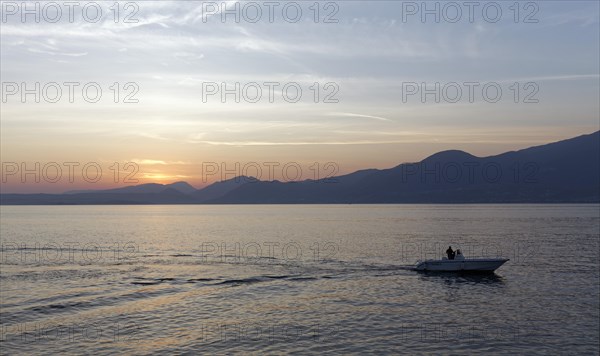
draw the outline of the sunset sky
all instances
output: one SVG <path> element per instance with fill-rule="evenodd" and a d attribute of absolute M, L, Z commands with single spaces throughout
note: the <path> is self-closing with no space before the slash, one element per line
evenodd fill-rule
<path fill-rule="evenodd" d="M 483 17 L 481 8 L 475 8 L 473 23 L 465 12 L 456 23 L 408 14 L 407 3 L 386 1 L 321 2 L 317 23 L 312 1 L 301 3 L 302 14 L 296 23 L 282 15 L 283 1 L 278 4 L 271 22 L 265 4 L 257 1 L 263 12 L 261 19 L 252 23 L 255 8 L 242 8 L 249 3 L 226 2 L 230 12 L 241 11 L 239 22 L 231 15 L 225 19 L 204 1 L 135 1 L 136 8 L 120 3 L 119 18 L 114 19 L 113 2 L 102 2 L 103 16 L 96 24 L 82 17 L 81 7 L 75 9 L 72 23 L 65 12 L 57 23 L 21 16 L 2 1 L 1 46 L 2 107 L 1 112 L 1 158 L 4 169 L 9 164 L 35 166 L 55 162 L 64 167 L 63 178 L 54 183 L 42 179 L 36 184 L 31 175 L 24 185 L 19 173 L 5 177 L 1 192 L 49 192 L 122 186 L 127 162 L 139 165 L 138 183 L 186 181 L 198 188 L 223 177 L 218 173 L 206 178 L 202 167 L 209 161 L 232 168 L 250 163 L 298 163 L 303 169 L 302 179 L 314 178 L 314 161 L 322 168 L 333 161 L 342 174 L 365 168 L 388 168 L 404 162 L 417 161 L 440 150 L 461 149 L 481 157 L 598 131 L 600 123 L 599 8 L 598 1 L 570 1 L 534 2 L 539 9 L 521 7 L 516 24 L 511 2 L 501 2 L 502 16 L 497 23 Z M 432 88 L 436 84 L 477 82 L 472 103 L 464 86 L 461 100 L 455 103 L 442 99 L 438 104 L 430 94 L 423 103 L 419 94 L 403 97 L 411 83 L 427 83 Z M 262 85 L 262 99 L 254 103 L 242 98 L 238 104 L 230 94 L 223 103 L 219 93 L 203 99 L 208 83 L 226 83 L 228 89 L 254 82 Z M 41 87 L 52 82 L 60 83 L 64 94 L 58 102 L 34 101 L 34 95 L 7 94 L 11 82 L 33 88 L 38 81 Z M 70 183 L 63 162 L 98 163 L 103 169 L 102 179 L 92 185 L 76 175 Z M 93 81 L 102 88 L 102 98 L 96 103 L 85 102 L 80 88 Z M 280 89 L 288 83 L 299 83 L 303 96 L 296 104 L 285 101 Z M 482 99 L 482 86 L 493 82 L 502 88 L 502 97 L 495 104 Z M 72 103 L 68 102 L 66 82 L 77 82 Z M 271 103 L 265 82 L 279 83 Z M 117 161 L 122 172 L 116 184 L 111 167 Z M 137 85 L 136 103 L 122 102 Z M 120 86 L 119 102 L 115 104 L 112 87 L 115 82 Z M 523 103 L 535 87 L 537 103 Z M 322 101 L 337 88 L 336 103 Z M 519 84 L 518 104 L 514 102 L 514 82 Z M 314 103 L 314 82 L 319 88 L 318 103 Z M 123 23 L 129 13 L 137 23 Z M 338 23 L 323 23 L 327 16 Z M 528 15 L 538 23 L 524 22 Z M 275 168 L 276 179 L 280 179 L 280 168 Z M 261 179 L 268 178 L 266 165 Z"/>

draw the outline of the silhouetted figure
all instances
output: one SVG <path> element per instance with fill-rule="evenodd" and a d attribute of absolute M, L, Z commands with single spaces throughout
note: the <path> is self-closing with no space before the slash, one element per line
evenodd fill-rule
<path fill-rule="evenodd" d="M 453 260 L 455 256 L 455 252 L 452 249 L 450 245 L 449 247 L 446 251 L 449 260 Z"/>
<path fill-rule="evenodd" d="M 464 257 L 461 251 L 459 250 L 461 249 L 457 249 L 456 252 L 455 259 L 460 260 L 464 260 Z"/>

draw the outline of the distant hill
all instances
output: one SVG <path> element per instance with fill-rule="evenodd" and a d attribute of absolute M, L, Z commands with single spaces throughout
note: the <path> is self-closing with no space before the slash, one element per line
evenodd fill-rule
<path fill-rule="evenodd" d="M 96 193 L 103 192 L 101 193 L 122 194 L 132 193 L 141 194 L 151 194 L 160 193 L 170 189 L 186 194 L 194 193 L 198 190 L 186 182 L 176 182 L 170 184 L 162 185 L 164 184 L 151 183 L 125 187 L 106 190 L 90 190 L 68 191 L 63 194 L 81 194 Z"/>
<path fill-rule="evenodd" d="M 249 177 L 243 176 L 239 176 L 232 179 L 214 183 L 209 186 L 202 189 L 196 191 L 192 193 L 194 199 L 200 202 L 205 202 L 212 201 L 221 197 L 233 190 L 247 183 L 253 183 L 258 182 L 256 178 Z"/>
<path fill-rule="evenodd" d="M 414 163 L 404 163 L 389 169 L 367 169 L 334 178 L 297 182 L 261 181 L 247 177 L 237 177 L 197 190 L 186 182 L 179 182 L 165 185 L 153 183 L 100 191 L 73 191 L 62 194 L 0 194 L 0 205 L 58 204 L 303 204 L 352 203 L 594 203 L 600 202 L 600 131 L 570 139 L 487 157 L 477 157 L 463 151 L 453 150 L 440 152 Z"/>

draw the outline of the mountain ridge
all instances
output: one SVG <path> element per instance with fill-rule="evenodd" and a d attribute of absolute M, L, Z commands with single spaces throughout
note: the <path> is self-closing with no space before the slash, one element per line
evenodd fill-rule
<path fill-rule="evenodd" d="M 70 191 L 63 194 L 0 194 L 1 205 L 64 204 L 286 204 L 387 203 L 527 203 L 560 202 L 595 203 L 600 202 L 600 130 L 592 133 L 568 139 L 485 157 L 478 157 L 460 150 L 446 150 L 435 153 L 418 162 L 400 164 L 389 169 L 365 169 L 330 178 L 295 182 L 261 181 L 251 177 L 239 176 L 198 189 L 183 181 L 166 184 L 151 183 L 105 190 Z"/>

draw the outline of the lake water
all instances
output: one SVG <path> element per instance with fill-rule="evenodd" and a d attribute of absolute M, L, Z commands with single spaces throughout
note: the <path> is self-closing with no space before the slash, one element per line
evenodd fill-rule
<path fill-rule="evenodd" d="M 599 257 L 600 209 L 599 205 L 365 205 L 179 206 L 1 206 L 2 259 L 0 268 L 1 328 L 0 348 L 3 354 L 117 354 L 310 353 L 349 354 L 380 353 L 409 354 L 460 354 L 490 352 L 497 354 L 599 354 Z M 420 259 L 441 257 L 448 245 L 462 249 L 466 256 L 503 256 L 512 259 L 491 276 L 418 273 L 404 268 Z"/>

